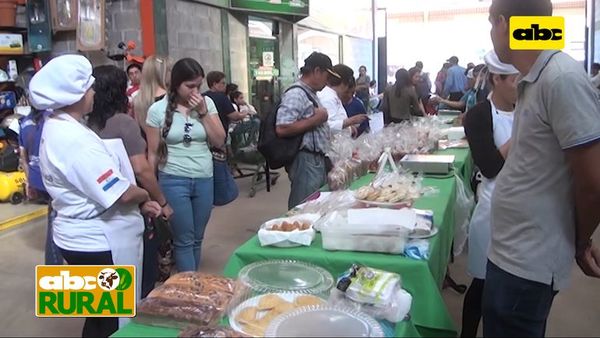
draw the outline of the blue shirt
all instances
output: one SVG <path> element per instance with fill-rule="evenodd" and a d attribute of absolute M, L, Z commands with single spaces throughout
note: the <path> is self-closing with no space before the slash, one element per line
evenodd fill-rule
<path fill-rule="evenodd" d="M 447 77 L 445 82 L 443 94 L 446 97 L 451 93 L 459 92 L 464 93 L 468 83 L 468 80 L 465 74 L 465 69 L 457 65 L 455 65 L 448 69 L 447 73 Z"/>
<path fill-rule="evenodd" d="M 32 113 L 20 119 L 19 145 L 27 151 L 28 157 L 28 164 L 29 170 L 28 181 L 29 185 L 39 191 L 46 192 L 46 190 L 43 184 L 39 162 L 39 149 L 45 117 L 50 113 L 44 112 L 44 115 L 37 124 L 32 117 L 36 114 Z"/>
<path fill-rule="evenodd" d="M 350 117 L 361 114 L 366 114 L 366 110 L 362 101 L 355 96 L 349 104 L 345 104 L 344 107 L 346 111 L 348 117 Z M 358 130 L 357 136 L 359 136 L 366 131 L 369 126 L 369 120 L 366 120 L 359 125 Z"/>

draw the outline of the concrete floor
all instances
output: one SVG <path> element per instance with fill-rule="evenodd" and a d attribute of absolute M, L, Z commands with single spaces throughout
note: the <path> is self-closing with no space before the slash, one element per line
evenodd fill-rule
<path fill-rule="evenodd" d="M 82 319 L 46 319 L 36 318 L 34 314 L 34 266 L 43 263 L 43 252 L 45 236 L 45 220 L 38 220 L 0 234 L 0 274 L 2 278 L 0 285 L 0 294 L 2 298 L 0 305 L 0 336 L 81 336 Z M 233 250 L 252 236 L 262 222 L 281 214 L 286 210 L 289 183 L 284 175 L 270 193 L 261 190 L 253 199 L 248 198 L 249 179 L 239 181 L 241 197 L 230 205 L 215 209 L 206 233 L 203 251 L 202 271 L 220 273 Z M 575 267 L 571 288 L 560 293 L 556 298 L 548 325 L 547 336 L 600 336 L 600 280 L 593 280 L 585 276 Z M 450 312 L 457 326 L 460 327 L 463 296 L 449 290 L 444 290 L 443 295 Z M 451 269 L 453 277 L 459 282 L 466 283 L 470 280 L 465 273 L 466 257 L 463 253 L 455 262 Z"/>
<path fill-rule="evenodd" d="M 45 207 L 42 205 L 31 203 L 24 203 L 13 205 L 7 202 L 2 202 L 4 203 L 0 203 L 0 223 L 1 223 L 19 216 L 42 209 Z"/>

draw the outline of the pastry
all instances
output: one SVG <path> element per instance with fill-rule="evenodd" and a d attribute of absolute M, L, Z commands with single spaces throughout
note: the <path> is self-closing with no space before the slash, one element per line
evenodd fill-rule
<path fill-rule="evenodd" d="M 320 298 L 315 296 L 309 295 L 299 295 L 294 301 L 294 305 L 298 307 L 310 306 L 314 306 L 323 305 L 324 301 Z"/>
<path fill-rule="evenodd" d="M 295 309 L 295 305 L 289 302 L 283 302 L 279 304 L 272 310 L 272 311 L 279 314 L 282 314 L 292 310 Z"/>
<path fill-rule="evenodd" d="M 192 338 L 197 337 L 202 338 L 207 337 L 214 337 L 221 338 L 230 337 L 234 338 L 241 337 L 247 337 L 247 336 L 232 329 L 220 326 L 214 328 L 193 326 L 189 326 L 180 332 L 179 337 L 190 337 Z"/>
<path fill-rule="evenodd" d="M 250 336 L 259 337 L 264 337 L 266 329 L 268 325 L 261 321 L 255 321 L 255 322 L 242 325 L 242 327 L 245 333 L 252 335 Z"/>
<path fill-rule="evenodd" d="M 253 307 L 248 307 L 241 310 L 235 318 L 236 321 L 242 324 L 247 324 L 255 321 L 257 316 L 258 311 L 257 307 L 251 306 Z"/>
<path fill-rule="evenodd" d="M 302 231 L 309 230 L 311 225 L 310 223 L 306 222 L 304 222 L 296 221 L 292 223 L 285 221 L 283 223 L 279 224 L 275 224 L 271 226 L 269 230 L 274 231 L 290 232 L 295 231 Z"/>
<path fill-rule="evenodd" d="M 147 298 L 140 302 L 137 308 L 138 316 L 137 320 L 148 324 L 170 326 L 171 322 L 192 324 L 200 326 L 206 326 L 215 325 L 223 312 L 211 305 L 169 300 L 157 298 Z"/>
<path fill-rule="evenodd" d="M 268 294 L 260 298 L 258 305 L 258 309 L 259 311 L 270 310 L 274 308 L 279 304 L 280 304 L 286 301 L 279 296 L 274 294 Z"/>

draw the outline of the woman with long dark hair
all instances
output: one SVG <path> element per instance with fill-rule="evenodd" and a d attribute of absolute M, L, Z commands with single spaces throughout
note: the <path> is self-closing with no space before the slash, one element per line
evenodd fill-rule
<path fill-rule="evenodd" d="M 395 73 L 396 83 L 392 86 L 386 89 L 384 95 L 381 109 L 384 114 L 384 120 L 385 124 L 394 123 L 399 123 L 410 120 L 412 116 L 424 116 L 424 110 L 420 101 L 417 95 L 415 87 L 412 82 L 412 78 L 407 70 L 402 68 Z"/>
<path fill-rule="evenodd" d="M 171 221 L 173 230 L 176 266 L 178 271 L 196 271 L 200 264 L 201 245 L 205 229 L 210 216 L 213 204 L 213 162 L 210 147 L 219 148 L 223 147 L 226 136 L 213 101 L 208 97 L 200 95 L 199 89 L 206 75 L 198 62 L 189 57 L 178 61 L 173 67 L 167 96 L 150 107 L 147 120 L 148 130 L 147 134 L 149 159 L 153 166 L 159 170 L 159 183 L 174 211 Z"/>

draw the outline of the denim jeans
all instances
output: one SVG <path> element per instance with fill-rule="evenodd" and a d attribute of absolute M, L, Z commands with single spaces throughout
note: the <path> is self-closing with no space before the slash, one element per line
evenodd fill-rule
<path fill-rule="evenodd" d="M 47 234 L 45 246 L 45 265 L 63 265 L 63 257 L 60 249 L 56 245 L 53 240 L 53 233 L 52 226 L 53 222 L 56 217 L 56 212 L 51 205 L 51 201 L 48 202 L 47 227 Z"/>
<path fill-rule="evenodd" d="M 175 212 L 171 217 L 170 222 L 173 232 L 173 239 L 176 267 L 179 272 L 190 271 L 197 271 L 200 264 L 201 246 L 206 226 L 209 220 L 213 205 L 213 178 L 190 178 L 182 177 L 166 174 L 161 172 L 159 175 L 159 184 L 169 204 Z"/>
<path fill-rule="evenodd" d="M 503 270 L 488 260 L 483 298 L 483 325 L 484 337 L 541 337 L 545 336 L 547 318 L 554 298 L 557 293 L 553 290 L 553 286 L 532 281 L 515 276 Z"/>
<path fill-rule="evenodd" d="M 324 155 L 303 151 L 299 151 L 292 165 L 286 168 L 291 184 L 291 190 L 288 202 L 288 207 L 290 210 L 303 202 L 306 198 L 326 184 L 327 180 L 327 174 Z"/>

